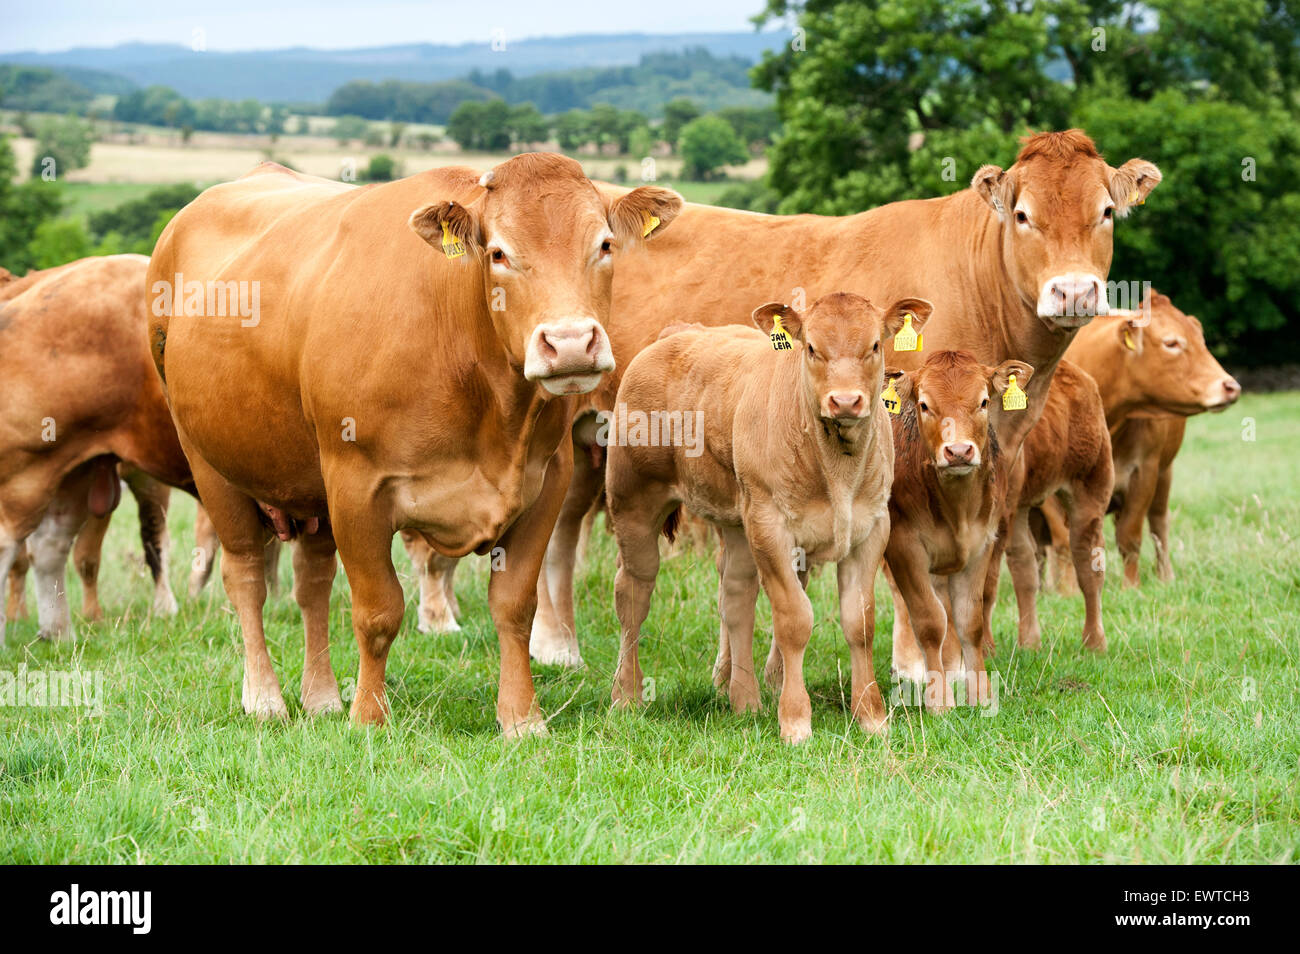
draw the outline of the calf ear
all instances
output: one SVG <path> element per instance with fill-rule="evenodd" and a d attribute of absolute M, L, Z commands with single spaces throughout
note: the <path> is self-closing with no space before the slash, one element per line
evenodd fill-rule
<path fill-rule="evenodd" d="M 1005 361 L 991 371 L 989 378 L 989 383 L 992 389 L 1000 394 L 1006 390 L 1011 376 L 1015 374 L 1017 386 L 1023 390 L 1033 375 L 1034 371 L 1033 367 L 1022 361 L 1014 360 Z"/>
<path fill-rule="evenodd" d="M 641 186 L 614 201 L 609 208 L 608 221 L 618 241 L 625 246 L 630 246 L 644 239 L 648 239 L 659 234 L 670 224 L 680 211 L 683 203 L 682 197 L 674 191 L 654 186 Z"/>
<path fill-rule="evenodd" d="M 1006 218 L 1008 211 L 1014 203 L 1014 199 L 1011 176 L 998 166 L 989 164 L 980 167 L 971 180 L 971 188 L 985 200 L 1002 219 Z"/>
<path fill-rule="evenodd" d="M 896 302 L 886 310 L 882 326 L 883 336 L 892 337 L 902 328 L 906 316 L 910 314 L 912 318 L 912 328 L 916 331 L 920 331 L 933 312 L 933 304 L 927 300 L 919 298 L 903 298 Z"/>
<path fill-rule="evenodd" d="M 792 336 L 802 340 L 802 317 L 799 312 L 780 302 L 770 302 L 756 308 L 752 314 L 752 320 L 756 327 L 765 334 L 771 335 L 774 325 L 774 319 L 779 316 L 783 327 Z"/>
<path fill-rule="evenodd" d="M 1131 159 L 1118 168 L 1111 170 L 1110 181 L 1110 193 L 1116 204 L 1116 214 L 1121 217 L 1126 216 L 1133 206 L 1143 204 L 1147 196 L 1162 180 L 1162 173 L 1153 163 L 1140 159 Z"/>
<path fill-rule="evenodd" d="M 1143 353 L 1144 341 L 1143 328 L 1148 322 L 1138 313 L 1131 315 L 1122 315 L 1116 322 L 1116 333 L 1122 348 L 1126 351 L 1139 355 Z"/>
<path fill-rule="evenodd" d="M 884 389 L 892 383 L 901 403 L 905 404 L 911 399 L 913 387 L 912 378 L 907 371 L 894 367 L 886 367 L 884 371 Z"/>
<path fill-rule="evenodd" d="M 408 219 L 409 226 L 423 239 L 433 247 L 442 251 L 450 258 L 459 257 L 454 243 L 459 242 L 465 251 L 482 251 L 481 232 L 477 214 L 461 204 L 453 201 L 445 201 L 428 205 L 414 211 Z"/>

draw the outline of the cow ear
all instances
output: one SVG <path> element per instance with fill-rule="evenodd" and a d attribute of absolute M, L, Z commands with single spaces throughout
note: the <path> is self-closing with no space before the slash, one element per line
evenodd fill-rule
<path fill-rule="evenodd" d="M 910 315 L 913 330 L 919 332 L 930 317 L 933 311 L 933 304 L 926 299 L 916 298 L 903 298 L 894 303 L 885 312 L 882 328 L 883 336 L 892 337 L 902 328 L 906 317 Z"/>
<path fill-rule="evenodd" d="M 913 387 L 912 379 L 908 371 L 895 367 L 886 367 L 884 371 L 884 387 L 887 388 L 892 383 L 900 399 L 900 403 L 905 404 L 911 399 Z"/>
<path fill-rule="evenodd" d="M 683 198 L 675 191 L 653 186 L 641 186 L 615 200 L 610 206 L 608 213 L 609 224 L 619 242 L 627 247 L 658 235 L 670 224 L 680 211 L 683 204 Z"/>
<path fill-rule="evenodd" d="M 1116 333 L 1123 351 L 1138 355 L 1142 354 L 1144 343 L 1143 328 L 1148 322 L 1141 317 L 1139 312 L 1129 315 L 1121 315 L 1116 323 Z"/>
<path fill-rule="evenodd" d="M 992 389 L 1000 394 L 1006 391 L 1012 374 L 1016 377 L 1017 386 L 1023 391 L 1034 373 L 1033 367 L 1022 361 L 1012 359 L 1004 362 L 990 370 L 989 383 Z"/>
<path fill-rule="evenodd" d="M 1005 219 L 1009 208 L 1013 205 L 1013 201 L 1011 176 L 998 166 L 989 164 L 979 168 L 971 180 L 971 188 L 989 204 L 1001 219 Z"/>
<path fill-rule="evenodd" d="M 790 335 L 801 340 L 803 331 L 802 318 L 799 312 L 780 302 L 770 302 L 756 308 L 752 314 L 752 320 L 756 327 L 765 334 L 771 335 L 774 327 L 775 318 L 779 316 L 783 327 Z"/>
<path fill-rule="evenodd" d="M 1116 214 L 1121 217 L 1126 216 L 1133 206 L 1143 204 L 1149 194 L 1162 180 L 1162 173 L 1153 163 L 1140 159 L 1131 159 L 1118 168 L 1111 170 L 1110 181 L 1110 193 L 1116 204 Z"/>
<path fill-rule="evenodd" d="M 456 242 L 460 244 L 463 250 L 481 251 L 481 231 L 477 214 L 462 204 L 452 201 L 445 201 L 428 205 L 414 211 L 409 218 L 408 224 L 419 236 L 432 246 L 443 251 L 450 258 L 458 258 Z"/>

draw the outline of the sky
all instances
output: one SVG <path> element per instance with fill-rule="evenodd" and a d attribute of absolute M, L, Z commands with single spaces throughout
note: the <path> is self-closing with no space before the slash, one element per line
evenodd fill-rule
<path fill-rule="evenodd" d="M 596 33 L 736 32 L 753 29 L 748 19 L 764 7 L 764 0 L 623 0 L 614 4 L 576 0 L 426 0 L 422 2 L 391 0 L 233 0 L 217 3 L 188 3 L 176 0 L 0 0 L 0 52 L 55 51 L 80 46 L 104 47 L 132 41 L 191 44 L 195 30 L 202 30 L 209 50 L 276 49 L 297 46 L 337 49 L 418 42 L 439 43 L 489 42 L 497 28 L 510 38 Z"/>

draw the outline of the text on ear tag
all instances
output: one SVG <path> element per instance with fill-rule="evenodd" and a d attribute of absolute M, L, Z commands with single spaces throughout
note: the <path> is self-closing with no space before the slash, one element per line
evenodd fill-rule
<path fill-rule="evenodd" d="M 780 315 L 774 316 L 773 328 L 770 335 L 773 350 L 780 351 L 787 351 L 792 350 L 792 344 L 788 333 L 781 324 Z"/>
<path fill-rule="evenodd" d="M 1125 346 L 1128 350 L 1135 351 L 1137 350 L 1129 331 L 1125 330 L 1123 333 L 1123 341 Z"/>
<path fill-rule="evenodd" d="M 923 338 L 912 327 L 913 314 L 905 313 L 903 327 L 894 335 L 893 347 L 896 352 L 911 352 L 923 350 Z"/>
<path fill-rule="evenodd" d="M 448 223 L 443 220 L 442 225 L 443 235 L 441 243 L 442 249 L 445 255 L 449 259 L 454 259 L 463 256 L 466 252 L 465 245 L 455 236 L 449 230 Z"/>
<path fill-rule="evenodd" d="M 1018 386 L 1016 374 L 1011 374 L 1006 389 L 1003 394 L 1002 403 L 1003 410 L 1009 411 L 1014 410 L 1025 410 L 1027 406 L 1027 394 Z"/>
<path fill-rule="evenodd" d="M 660 223 L 660 219 L 647 211 L 642 210 L 641 215 L 642 215 L 643 227 L 642 238 L 648 237 Z"/>
<path fill-rule="evenodd" d="M 894 380 L 890 378 L 887 386 L 880 396 L 888 412 L 892 414 L 897 415 L 901 413 L 901 402 L 900 397 L 896 390 Z"/>

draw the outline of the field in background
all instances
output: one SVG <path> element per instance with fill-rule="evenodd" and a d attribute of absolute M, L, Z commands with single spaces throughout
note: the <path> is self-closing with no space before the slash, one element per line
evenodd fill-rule
<path fill-rule="evenodd" d="M 147 618 L 149 592 L 131 501 L 124 501 L 106 544 L 101 592 L 110 620 L 87 628 L 76 645 L 37 642 L 31 619 L 12 626 L 0 671 L 79 669 L 103 672 L 103 716 L 80 710 L 0 708 L 0 860 L 15 862 L 767 861 L 1294 862 L 1300 855 L 1300 655 L 1296 641 L 1300 612 L 1300 458 L 1300 393 L 1247 397 L 1226 414 L 1195 419 L 1176 469 L 1173 528 L 1176 582 L 1154 582 L 1148 542 L 1141 590 L 1123 591 L 1112 573 L 1104 595 L 1110 654 L 1100 659 L 1080 650 L 1081 601 L 1044 595 L 1042 651 L 1016 651 L 1013 601 L 1005 575 L 995 619 L 1000 695 L 996 716 L 965 709 L 942 718 L 898 708 L 887 740 L 864 737 L 847 717 L 848 655 L 834 615 L 833 572 L 820 571 L 810 587 L 817 619 L 806 665 L 815 736 L 798 750 L 779 744 L 772 696 L 759 716 L 736 717 L 709 683 L 717 629 L 713 559 L 689 552 L 665 561 L 646 630 L 641 663 L 656 682 L 656 698 L 641 713 L 611 713 L 608 703 L 617 631 L 612 605 L 613 545 L 608 534 L 594 533 L 578 593 L 585 671 L 534 666 L 541 706 L 550 719 L 550 739 L 503 744 L 494 722 L 498 650 L 485 603 L 487 567 L 469 560 L 458 578 L 464 633 L 432 637 L 415 632 L 413 572 L 395 544 L 409 609 L 387 671 L 394 719 L 383 729 L 354 729 L 340 716 L 308 721 L 295 704 L 302 661 L 301 629 L 284 560 L 282 594 L 268 604 L 268 638 L 293 716 L 287 724 L 257 725 L 240 712 L 241 644 L 235 618 L 218 584 L 171 619 Z M 333 663 L 346 692 L 357 669 L 346 585 L 340 575 L 333 600 Z M 183 594 L 194 506 L 179 499 L 173 511 L 173 584 Z M 891 610 L 882 585 L 874 668 L 883 685 L 889 678 Z M 760 660 L 770 637 L 770 613 L 762 600 L 756 650 Z M 1242 441 L 1248 417 L 1258 440 Z"/>

